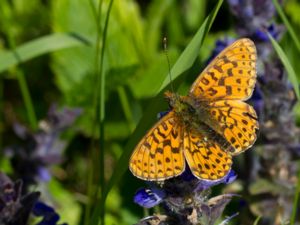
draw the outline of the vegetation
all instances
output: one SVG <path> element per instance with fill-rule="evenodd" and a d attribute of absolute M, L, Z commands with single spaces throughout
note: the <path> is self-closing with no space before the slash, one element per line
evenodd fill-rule
<path fill-rule="evenodd" d="M 300 21 L 299 17 L 300 3 L 295 0 L 278 1 L 274 0 L 213 0 L 162 1 L 120 0 L 54 0 L 50 1 L 34 0 L 0 0 L 0 143 L 1 147 L 0 168 L 0 224 L 92 224 L 135 224 L 148 215 L 164 215 L 163 209 L 158 206 L 146 210 L 134 203 L 135 194 L 140 187 L 147 187 L 154 190 L 153 186 L 133 176 L 128 169 L 128 161 L 134 147 L 156 120 L 158 113 L 169 109 L 163 95 L 164 91 L 173 89 L 184 96 L 192 84 L 209 60 L 235 39 L 247 37 L 254 41 L 258 50 L 257 85 L 253 96 L 248 102 L 254 106 L 259 117 L 260 129 L 257 142 L 252 148 L 234 159 L 233 168 L 237 175 L 234 181 L 216 185 L 205 196 L 217 201 L 212 197 L 227 193 L 223 208 L 219 204 L 220 216 L 212 219 L 213 223 L 200 219 L 201 224 L 299 224 L 299 196 L 300 122 L 299 91 Z M 167 38 L 166 50 L 163 40 Z"/>

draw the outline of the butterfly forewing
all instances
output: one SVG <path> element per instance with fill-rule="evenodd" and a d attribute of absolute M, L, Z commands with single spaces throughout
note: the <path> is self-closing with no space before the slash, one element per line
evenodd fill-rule
<path fill-rule="evenodd" d="M 248 39 L 240 39 L 225 49 L 211 62 L 194 83 L 190 91 L 191 97 L 195 98 L 199 101 L 205 101 L 208 108 L 208 120 L 206 121 L 210 127 L 223 136 L 232 146 L 231 152 L 235 155 L 247 149 L 252 146 L 256 139 L 256 131 L 258 128 L 257 116 L 253 108 L 249 105 L 243 102 L 251 96 L 256 82 L 256 49 L 254 43 Z"/>
<path fill-rule="evenodd" d="M 202 99 L 211 101 L 221 99 L 230 99 L 247 100 L 252 94 L 256 79 L 256 49 L 254 43 L 248 39 L 240 39 L 222 51 L 204 70 L 193 84 L 190 90 L 190 95 Z"/>
<path fill-rule="evenodd" d="M 173 111 L 171 111 L 160 120 L 147 134 L 140 142 L 135 149 L 131 157 L 130 162 L 130 169 L 133 174 L 138 177 L 145 180 L 154 180 L 158 181 L 180 175 L 184 171 L 185 167 L 185 163 L 183 153 L 183 147 L 182 142 L 183 136 L 182 127 L 177 123 L 176 118 Z"/>

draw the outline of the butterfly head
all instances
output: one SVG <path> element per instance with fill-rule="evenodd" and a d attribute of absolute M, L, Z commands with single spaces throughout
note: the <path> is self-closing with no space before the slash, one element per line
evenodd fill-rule
<path fill-rule="evenodd" d="M 167 91 L 166 93 L 165 91 L 165 96 L 168 101 L 170 106 L 175 112 L 180 113 L 186 111 L 188 105 L 186 104 L 187 102 L 187 97 L 185 96 L 181 96 L 176 93 L 173 93 L 169 91 Z"/>

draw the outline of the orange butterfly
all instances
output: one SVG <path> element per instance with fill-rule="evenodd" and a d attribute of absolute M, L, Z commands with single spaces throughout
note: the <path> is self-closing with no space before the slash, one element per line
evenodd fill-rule
<path fill-rule="evenodd" d="M 129 167 L 132 173 L 139 178 L 145 180 L 160 181 L 180 175 L 185 169 L 187 163 L 193 175 L 200 179 L 209 180 L 217 180 L 222 178 L 229 172 L 232 162 L 232 157 L 248 149 L 255 143 L 258 126 L 257 116 L 253 107 L 244 102 L 252 95 L 256 80 L 256 49 L 254 43 L 248 39 L 241 39 L 236 41 L 220 53 L 205 69 L 199 76 L 192 86 L 187 96 L 180 96 L 174 93 L 166 92 L 165 94 L 172 108 L 170 112 L 156 123 L 143 138 L 136 147 L 130 159 Z"/>

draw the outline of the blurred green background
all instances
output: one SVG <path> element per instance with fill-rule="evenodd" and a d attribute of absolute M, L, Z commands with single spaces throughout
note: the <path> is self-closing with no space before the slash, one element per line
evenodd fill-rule
<path fill-rule="evenodd" d="M 1 74 L 0 93 L 0 129 L 1 133 L 0 138 L 1 149 L 18 141 L 12 129 L 13 123 L 17 121 L 33 131 L 37 129 L 39 121 L 46 117 L 49 107 L 54 103 L 61 107 L 65 106 L 82 108 L 83 112 L 73 126 L 65 132 L 62 138 L 67 142 L 62 163 L 51 167 L 53 177 L 49 183 L 38 184 L 35 189 L 42 190 L 42 198 L 47 198 L 61 216 L 61 222 L 72 224 L 83 224 L 88 222 L 97 201 L 89 203 L 89 199 L 99 187 L 102 178 L 100 170 L 104 166 L 104 181 L 108 182 L 131 135 L 151 100 L 158 92 L 168 72 L 168 65 L 162 39 L 167 36 L 167 53 L 172 66 L 200 27 L 206 17 L 216 5 L 217 1 L 193 0 L 180 1 L 170 0 L 114 0 L 109 15 L 106 40 L 103 45 L 104 30 L 110 1 L 103 0 L 100 16 L 98 13 L 99 0 L 0 0 L 0 70 Z M 133 197 L 136 190 L 146 184 L 136 178 L 127 170 L 108 195 L 106 206 L 106 224 L 133 224 L 144 216 L 143 209 L 133 203 Z M 179 88 L 180 93 L 185 94 L 192 82 L 203 68 L 215 45 L 215 41 L 228 36 L 236 37 L 233 25 L 236 21 L 231 14 L 226 1 L 224 1 L 195 63 L 174 85 Z M 96 102 L 99 95 L 100 74 L 101 69 L 105 77 L 104 92 L 105 118 L 102 147 L 99 152 L 99 120 L 95 116 L 100 105 Z M 300 34 L 300 3 L 295 0 L 287 0 L 284 6 L 284 10 L 295 30 Z M 281 43 L 295 70 L 299 72 L 300 68 L 298 53 L 285 34 Z M 9 160 L 1 156 L 1 170 L 9 174 L 12 173 Z M 168 109 L 167 103 L 158 103 L 161 111 Z M 101 68 L 101 51 L 104 47 L 103 64 Z M 101 150 L 104 154 L 104 165 L 100 161 Z M 149 127 L 156 118 L 149 118 Z M 123 162 L 124 167 L 128 162 Z"/>

